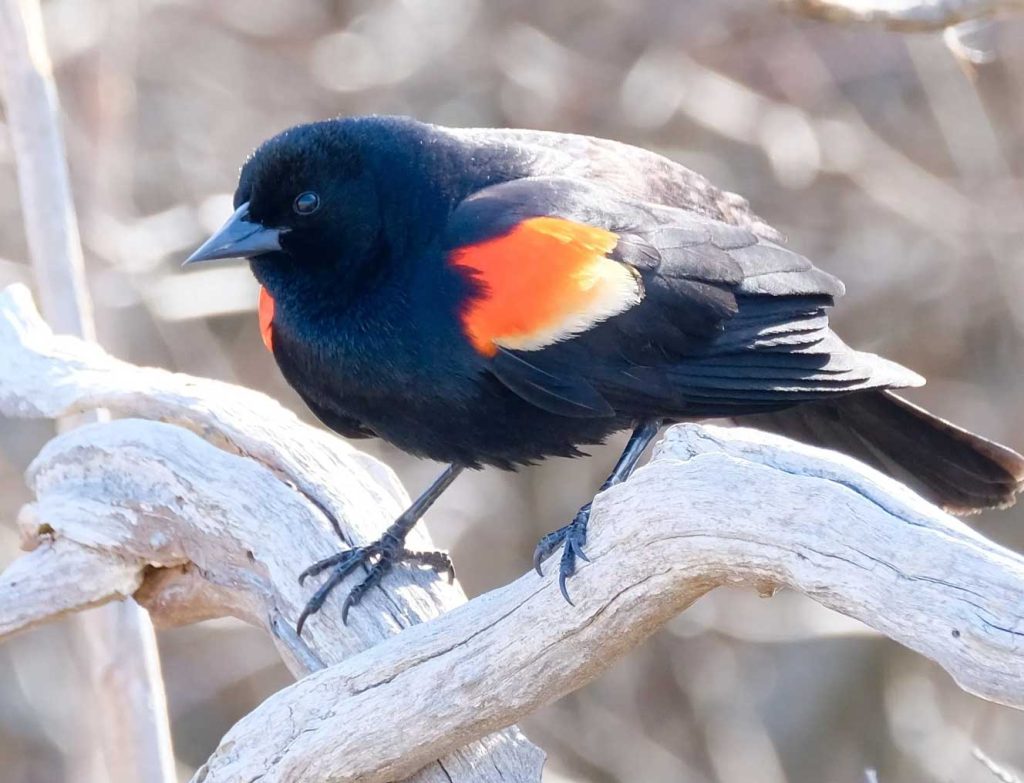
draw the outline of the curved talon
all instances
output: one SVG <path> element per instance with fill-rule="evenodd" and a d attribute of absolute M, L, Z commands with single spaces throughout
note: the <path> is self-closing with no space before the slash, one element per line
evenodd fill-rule
<path fill-rule="evenodd" d="M 543 577 L 542 565 L 543 561 L 558 548 L 558 546 L 562 545 L 572 525 L 568 525 L 542 537 L 535 548 L 533 556 L 533 566 L 538 575 Z"/>
<path fill-rule="evenodd" d="M 387 535 L 378 542 L 344 551 L 318 561 L 307 568 L 299 576 L 300 585 L 310 576 L 315 576 L 330 569 L 330 576 L 313 594 L 300 614 L 295 628 L 299 635 L 308 618 L 320 611 L 328 596 L 345 578 L 361 564 L 371 565 L 365 578 L 351 590 L 342 606 L 341 617 L 343 624 L 347 624 L 349 610 L 360 602 L 369 589 L 380 582 L 396 561 L 405 561 L 426 566 L 438 573 L 446 573 L 450 584 L 454 582 L 455 570 L 450 558 L 445 552 L 416 552 L 405 550 L 401 541 L 392 535 Z"/>
<path fill-rule="evenodd" d="M 296 624 L 296 629 L 297 635 L 301 636 L 302 630 L 307 619 L 318 612 L 322 606 L 330 590 L 336 583 L 333 578 L 318 589 L 308 601 L 302 611 Z"/>
<path fill-rule="evenodd" d="M 383 557 L 371 568 L 369 573 L 363 581 L 353 587 L 342 606 L 342 623 L 347 626 L 348 613 L 350 608 L 360 603 L 364 595 L 374 586 L 380 583 L 387 572 L 391 569 L 393 562 L 393 556 Z"/>
<path fill-rule="evenodd" d="M 350 608 L 360 603 L 363 593 L 360 589 L 363 583 L 352 589 L 343 603 L 341 613 L 342 624 L 347 626 L 348 615 Z"/>
<path fill-rule="evenodd" d="M 296 624 L 296 631 L 299 636 L 306 620 L 321 609 L 331 591 L 341 583 L 365 558 L 370 556 L 366 548 L 361 548 L 338 554 L 345 556 L 338 560 L 335 570 L 331 575 L 314 593 L 307 602 Z"/>
<path fill-rule="evenodd" d="M 302 631 L 306 621 L 311 614 L 308 603 L 303 609 L 296 623 L 296 634 L 301 637 Z"/>
<path fill-rule="evenodd" d="M 585 553 L 582 547 L 583 545 L 582 539 L 571 534 L 567 538 L 567 546 L 570 547 L 574 556 L 579 558 L 585 562 L 590 562 L 590 558 Z"/>
<path fill-rule="evenodd" d="M 343 604 L 341 612 L 342 623 L 347 626 L 348 613 L 351 606 L 355 604 L 351 592 L 346 598 Z"/>
<path fill-rule="evenodd" d="M 571 599 L 567 590 L 566 582 L 571 573 L 560 572 L 559 577 L 559 589 L 565 601 L 571 606 L 575 606 L 574 602 Z"/>
<path fill-rule="evenodd" d="M 576 553 L 580 546 L 579 540 L 581 536 L 577 535 L 577 528 L 578 522 L 574 521 L 567 533 L 559 570 L 559 587 L 563 597 L 570 606 L 575 605 L 568 594 L 567 585 L 567 579 L 575 574 L 575 565 Z"/>
<path fill-rule="evenodd" d="M 561 544 L 563 551 L 559 568 L 559 589 L 566 602 L 574 606 L 567 589 L 567 580 L 575 574 L 576 557 L 585 562 L 591 562 L 583 548 L 585 541 L 590 512 L 590 504 L 586 504 L 576 515 L 571 523 L 543 537 L 538 543 L 534 551 L 533 564 L 538 574 L 542 576 L 541 562 Z"/>

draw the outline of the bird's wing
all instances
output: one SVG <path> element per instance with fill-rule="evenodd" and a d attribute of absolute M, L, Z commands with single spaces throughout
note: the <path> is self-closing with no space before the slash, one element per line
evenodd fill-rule
<path fill-rule="evenodd" d="M 894 364 L 850 350 L 829 330 L 825 309 L 844 291 L 841 283 L 801 256 L 745 228 L 727 224 L 690 211 L 629 200 L 608 189 L 572 177 L 527 178 L 485 188 L 464 201 L 451 216 L 444 239 L 448 261 L 471 281 L 472 294 L 461 312 L 463 330 L 476 351 L 489 360 L 489 368 L 508 388 L 542 408 L 565 415 L 592 416 L 660 411 L 667 415 L 725 415 L 784 407 L 797 401 L 865 388 L 913 384 L 918 378 Z"/>

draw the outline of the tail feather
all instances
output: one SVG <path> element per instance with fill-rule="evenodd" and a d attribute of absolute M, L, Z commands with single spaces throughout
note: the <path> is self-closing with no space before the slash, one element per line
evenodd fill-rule
<path fill-rule="evenodd" d="M 1024 457 L 1008 448 L 974 434 L 936 416 L 888 391 L 871 391 L 802 405 L 779 412 L 744 417 L 744 422 L 808 443 L 840 451 L 894 476 L 951 513 L 970 514 L 986 509 L 1012 505 L 1024 485 Z"/>

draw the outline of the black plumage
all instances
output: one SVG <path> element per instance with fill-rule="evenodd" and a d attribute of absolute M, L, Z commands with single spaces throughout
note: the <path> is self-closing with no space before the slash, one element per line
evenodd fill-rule
<path fill-rule="evenodd" d="M 844 451 L 910 480 L 931 499 L 965 512 L 1011 502 L 1024 478 L 1024 458 L 909 405 L 887 390 L 923 383 L 918 375 L 883 358 L 853 350 L 829 329 L 827 311 L 844 292 L 842 283 L 797 253 L 738 196 L 721 191 L 690 169 L 645 150 L 605 140 L 535 131 L 439 128 L 402 118 L 370 117 L 326 121 L 294 128 L 265 143 L 244 165 L 235 197 L 236 215 L 193 259 L 249 256 L 253 272 L 272 299 L 272 351 L 285 377 L 326 425 L 348 437 L 380 436 L 407 451 L 454 465 L 415 508 L 419 514 L 461 468 L 490 464 L 510 468 L 554 455 L 573 455 L 615 431 L 636 426 L 636 434 L 609 483 L 625 478 L 661 422 L 728 416 Z M 406 514 L 381 543 L 332 561 L 335 574 L 310 604 L 314 612 L 333 585 L 365 558 L 376 562 L 370 576 L 348 599 L 354 603 L 404 552 L 400 544 L 416 515 Z M 565 541 L 562 577 L 571 574 L 585 534 L 587 505 L 574 522 L 545 542 L 544 551 Z"/>

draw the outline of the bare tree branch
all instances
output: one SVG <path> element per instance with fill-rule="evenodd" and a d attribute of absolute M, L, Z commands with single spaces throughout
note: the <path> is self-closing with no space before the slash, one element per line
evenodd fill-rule
<path fill-rule="evenodd" d="M 0 296 L 0 411 L 37 415 L 101 404 L 172 419 L 189 427 L 132 419 L 80 428 L 49 443 L 28 471 L 36 498 L 19 519 L 29 552 L 0 578 L 0 629 L 8 633 L 67 611 L 134 592 L 159 622 L 175 624 L 230 613 L 268 629 L 293 671 L 303 673 L 332 662 L 270 698 L 229 732 L 194 782 L 392 781 L 428 765 L 415 780 L 537 780 L 539 756 L 517 733 L 490 734 L 590 680 L 702 594 L 722 584 L 747 584 L 766 594 L 788 586 L 869 625 L 937 662 L 967 691 L 1004 704 L 1024 708 L 1024 558 L 997 546 L 887 477 L 840 455 L 750 430 L 682 426 L 670 429 L 651 463 L 627 483 L 598 497 L 588 551 L 591 558 L 571 584 L 575 607 L 561 600 L 555 579 L 531 574 L 460 607 L 458 590 L 420 573 L 404 572 L 343 630 L 333 600 L 311 625 L 308 650 L 289 629 L 308 592 L 293 581 L 299 567 L 332 549 L 330 529 L 310 486 L 341 486 L 338 522 L 356 538 L 350 519 L 368 513 L 379 527 L 390 518 L 373 504 L 392 501 L 392 488 L 374 497 L 357 453 L 328 435 L 318 438 L 289 414 L 259 394 L 220 384 L 122 364 L 77 340 L 50 336 L 28 309 L 24 291 L 15 288 Z M 452 611 L 367 648 L 386 633 L 445 608 Z M 286 453 L 311 452 L 301 483 Z M 243 446 L 258 445 L 246 428 L 261 428 L 258 459 Z"/>
<path fill-rule="evenodd" d="M 394 779 L 445 748 L 519 718 L 595 677 L 669 619 L 716 585 L 746 584 L 766 592 L 788 586 L 871 625 L 943 665 L 966 690 L 1006 704 L 1024 708 L 1024 612 L 1018 599 L 1024 586 L 1024 559 L 992 544 L 890 480 L 850 460 L 750 430 L 726 430 L 685 425 L 671 429 L 654 460 L 626 484 L 599 496 L 588 549 L 592 560 L 572 583 L 575 608 L 563 603 L 553 580 L 530 575 L 278 693 L 230 731 L 195 783 L 237 780 L 258 773 L 266 783 L 324 779 L 370 783 Z M 388 733 L 396 724 L 404 727 L 400 740 Z"/>
<path fill-rule="evenodd" d="M 311 591 L 297 584 L 297 573 L 306 565 L 335 551 L 339 542 L 323 510 L 330 509 L 347 541 L 361 543 L 376 537 L 409 500 L 389 469 L 336 437 L 307 425 L 265 395 L 221 383 L 119 362 L 94 345 L 71 337 L 54 336 L 35 312 L 26 289 L 15 285 L 0 294 L 0 415 L 64 416 L 97 406 L 183 425 L 126 419 L 78 429 L 50 443 L 29 470 L 29 480 L 39 499 L 19 516 L 27 552 L 0 575 L 0 638 L 84 607 L 132 595 L 148 607 L 156 624 L 175 625 L 229 614 L 268 630 L 291 671 L 299 676 L 368 648 L 406 626 L 434 617 L 466 600 L 460 589 L 422 572 L 400 572 L 366 599 L 366 611 L 354 612 L 348 627 L 341 625 L 340 606 L 332 601 L 308 623 L 302 642 L 294 634 L 293 624 Z M 458 748 L 415 776 L 417 783 L 539 782 L 544 755 L 513 727 Z M 414 532 L 416 548 L 432 546 L 423 529 Z"/>
<path fill-rule="evenodd" d="M 1001 783 L 1022 783 L 1021 778 L 991 758 L 979 748 L 975 747 L 972 751 L 973 757 L 992 774 L 995 779 Z"/>
<path fill-rule="evenodd" d="M 1024 9 L 1023 0 L 783 0 L 784 6 L 801 14 L 833 22 L 852 23 L 875 23 L 893 30 L 908 32 L 940 31 L 948 27 L 970 20 L 990 17 L 1003 13 L 1018 12 Z"/>
<path fill-rule="evenodd" d="M 930 235 L 956 247 L 971 226 L 974 214 L 989 205 L 977 206 L 951 186 L 886 141 L 858 113 L 836 100 L 837 108 L 818 116 L 806 113 L 797 107 L 772 99 L 742 83 L 683 54 L 673 53 L 672 67 L 680 85 L 677 110 L 690 121 L 736 143 L 760 146 L 774 166 L 793 166 L 787 157 L 792 151 L 793 139 L 798 137 L 801 161 L 797 167 L 846 176 L 878 204 L 927 230 Z M 768 131 L 785 126 L 783 133 Z"/>

